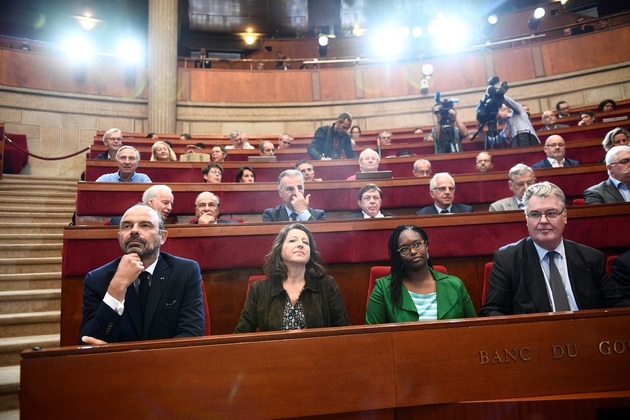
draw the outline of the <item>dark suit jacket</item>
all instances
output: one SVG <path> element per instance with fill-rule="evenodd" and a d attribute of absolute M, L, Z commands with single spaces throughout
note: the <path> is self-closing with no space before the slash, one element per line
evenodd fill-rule
<path fill-rule="evenodd" d="M 614 203 L 619 202 L 623 203 L 625 201 L 622 195 L 610 179 L 608 179 L 585 190 L 583 194 L 585 199 L 585 203 L 588 204 Z"/>
<path fill-rule="evenodd" d="M 199 336 L 203 336 L 204 314 L 200 269 L 198 264 L 194 261 L 177 257 L 162 252 L 155 268 L 143 323 L 134 283 L 127 288 L 124 305 L 125 309 L 121 316 L 102 301 L 120 262 L 120 258 L 88 273 L 84 280 L 83 303 L 83 317 L 80 329 L 79 343 L 81 344 L 81 337 L 87 335 L 110 343 L 117 342 Z"/>
<path fill-rule="evenodd" d="M 516 243 L 502 247 L 494 253 L 494 264 L 490 275 L 486 302 L 480 312 L 480 316 L 486 316 L 537 313 L 551 312 L 551 306 L 537 252 L 532 239 L 528 237 Z M 616 286 L 606 273 L 604 256 L 600 251 L 565 239 L 564 243 L 569 277 L 573 294 L 579 309 L 592 309 L 625 306 L 630 305 L 630 300 L 624 299 Z"/>
<path fill-rule="evenodd" d="M 457 204 L 453 203 L 451 207 L 451 213 L 465 213 L 474 211 L 472 207 L 464 204 Z M 417 212 L 416 215 L 422 215 L 439 214 L 434 204 L 429 205 L 431 206 L 426 206 Z"/>
<path fill-rule="evenodd" d="M 316 131 L 313 139 L 307 150 L 312 159 L 319 160 L 324 156 L 331 158 L 335 155 L 341 156 L 342 151 L 346 153 L 346 158 L 351 159 L 357 158 L 357 154 L 353 151 L 351 141 L 348 133 L 339 134 L 335 130 L 334 125 L 319 127 Z M 337 139 L 337 147 L 335 147 L 335 139 Z"/>
<path fill-rule="evenodd" d="M 355 212 L 357 213 L 353 213 L 346 215 L 342 216 L 341 219 L 360 219 L 364 218 L 364 216 L 363 212 Z M 395 215 L 394 214 L 386 213 L 382 212 L 382 213 L 384 216 L 385 217 L 395 217 Z"/>
<path fill-rule="evenodd" d="M 265 209 L 263 215 L 263 222 L 289 221 L 289 218 L 283 204 L 281 204 L 273 209 L 271 208 Z M 307 220 L 325 220 L 325 212 L 322 210 L 313 209 L 308 207 L 311 217 Z"/>
<path fill-rule="evenodd" d="M 544 159 L 532 165 L 531 168 L 550 168 L 552 167 L 547 158 Z M 572 166 L 579 165 L 579 161 L 569 159 L 565 157 L 564 167 L 565 166 Z"/>
<path fill-rule="evenodd" d="M 108 160 L 109 158 L 109 153 L 107 150 L 101 154 L 97 155 L 94 159 L 95 160 Z"/>
<path fill-rule="evenodd" d="M 620 291 L 626 298 L 630 299 L 630 250 L 618 256 L 618 257 L 612 261 L 612 278 L 615 283 Z"/>
<path fill-rule="evenodd" d="M 559 129 L 564 128 L 568 128 L 569 126 L 570 125 L 560 124 L 554 124 L 554 126 L 553 127 L 543 126 L 544 127 L 540 130 L 542 131 Z"/>
<path fill-rule="evenodd" d="M 219 219 L 215 222 L 217 222 L 217 224 L 225 224 L 240 223 L 240 222 L 236 220 L 226 219 Z M 195 217 L 190 219 L 189 224 L 198 224 L 198 218 Z"/>

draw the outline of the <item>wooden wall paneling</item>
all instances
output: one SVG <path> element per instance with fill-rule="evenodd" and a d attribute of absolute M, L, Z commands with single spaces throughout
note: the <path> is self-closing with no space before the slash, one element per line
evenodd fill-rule
<path fill-rule="evenodd" d="M 319 69 L 321 96 L 321 101 L 348 101 L 356 99 L 355 86 L 355 75 L 354 68 L 349 68 L 327 69 Z"/>

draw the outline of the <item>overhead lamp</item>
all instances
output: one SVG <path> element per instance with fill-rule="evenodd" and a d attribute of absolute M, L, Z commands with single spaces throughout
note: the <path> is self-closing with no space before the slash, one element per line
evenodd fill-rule
<path fill-rule="evenodd" d="M 325 35 L 320 35 L 318 39 L 319 49 L 319 56 L 324 58 L 327 54 L 328 47 L 329 41 L 329 37 Z"/>
<path fill-rule="evenodd" d="M 423 31 L 421 27 L 414 27 L 412 30 L 412 36 L 415 37 L 419 37 L 421 36 Z"/>
<path fill-rule="evenodd" d="M 545 14 L 545 9 L 541 7 L 539 7 L 535 9 L 534 14 L 533 14 L 536 19 L 541 19 Z"/>
<path fill-rule="evenodd" d="M 528 22 L 528 26 L 530 30 L 536 30 L 538 27 L 541 19 L 545 14 L 545 9 L 541 7 L 537 8 L 536 8 L 533 14 L 529 20 Z"/>
<path fill-rule="evenodd" d="M 410 31 L 408 27 L 401 27 L 399 30 L 399 36 L 403 38 L 408 37 L 410 33 Z"/>
<path fill-rule="evenodd" d="M 492 14 L 488 16 L 488 20 L 487 18 L 489 24 L 494 25 L 498 22 L 498 18 L 496 14 Z"/>
<path fill-rule="evenodd" d="M 432 75 L 434 71 L 434 69 L 432 65 L 430 64 L 424 64 L 421 69 L 423 76 L 427 79 L 429 79 Z"/>

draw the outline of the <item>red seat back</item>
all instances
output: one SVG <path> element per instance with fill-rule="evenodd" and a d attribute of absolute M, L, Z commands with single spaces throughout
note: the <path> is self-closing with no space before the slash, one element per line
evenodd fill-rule
<path fill-rule="evenodd" d="M 485 264 L 484 273 L 484 280 L 482 292 L 482 306 L 485 305 L 488 289 L 488 280 L 491 270 L 492 270 L 493 262 L 489 262 Z"/>
<path fill-rule="evenodd" d="M 581 198 L 577 198 L 573 200 L 573 206 L 581 206 L 585 205 L 585 199 Z"/>
<path fill-rule="evenodd" d="M 208 336 L 211 335 L 211 330 L 210 315 L 208 303 L 204 284 L 202 279 L 201 284 L 201 286 L 203 298 L 204 310 L 204 336 Z"/>
<path fill-rule="evenodd" d="M 371 268 L 370 275 L 367 297 L 367 302 L 369 302 L 369 299 L 375 284 L 376 279 L 386 276 L 390 273 L 390 266 L 374 266 Z M 433 266 L 433 270 L 448 274 L 447 270 L 445 266 L 437 265 Z"/>
<path fill-rule="evenodd" d="M 262 280 L 267 278 L 266 275 L 253 275 L 255 276 L 250 276 L 248 283 L 247 290 L 247 294 L 248 294 L 251 288 L 252 283 L 256 282 L 257 281 Z"/>
<path fill-rule="evenodd" d="M 606 271 L 609 277 L 612 277 L 612 262 L 616 257 L 617 259 L 618 255 L 612 255 L 608 257 L 606 261 Z"/>

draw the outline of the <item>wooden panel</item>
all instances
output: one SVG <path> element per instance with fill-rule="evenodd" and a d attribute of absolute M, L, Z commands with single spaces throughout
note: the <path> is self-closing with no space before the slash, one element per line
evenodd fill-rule
<path fill-rule="evenodd" d="M 353 100 L 356 99 L 355 82 L 354 68 L 344 68 L 342 69 L 325 69 L 319 70 L 321 97 L 321 101 Z"/>
<path fill-rule="evenodd" d="M 405 69 L 405 65 L 386 64 L 378 66 L 367 66 L 363 68 L 363 84 L 362 89 L 364 98 L 376 98 L 388 96 L 400 96 L 407 95 L 409 92 Z"/>
<path fill-rule="evenodd" d="M 519 48 L 501 50 L 494 53 L 494 65 L 496 74 L 500 77 L 502 81 L 508 81 L 508 83 L 524 80 L 535 79 L 534 65 L 531 48 L 527 47 Z"/>
<path fill-rule="evenodd" d="M 434 73 L 429 82 L 431 87 L 431 92 L 442 91 L 446 91 L 458 89 L 463 89 L 475 86 L 487 86 L 487 79 L 483 55 L 479 54 L 475 55 L 474 54 L 465 55 L 442 57 L 431 60 L 434 69 Z"/>

